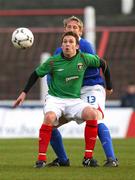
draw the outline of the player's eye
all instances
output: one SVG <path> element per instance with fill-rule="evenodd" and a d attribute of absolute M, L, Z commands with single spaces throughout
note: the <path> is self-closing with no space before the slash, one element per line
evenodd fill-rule
<path fill-rule="evenodd" d="M 73 40 L 69 40 L 69 43 L 74 43 L 74 41 Z"/>
<path fill-rule="evenodd" d="M 78 29 L 78 27 L 77 26 L 73 26 L 73 29 Z"/>
<path fill-rule="evenodd" d="M 67 40 L 63 40 L 63 43 L 67 43 Z"/>
<path fill-rule="evenodd" d="M 69 24 L 67 27 L 67 29 L 71 29 L 72 28 Z"/>

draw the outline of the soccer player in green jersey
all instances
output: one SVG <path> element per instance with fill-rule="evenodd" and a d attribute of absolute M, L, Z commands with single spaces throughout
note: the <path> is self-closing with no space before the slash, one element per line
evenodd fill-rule
<path fill-rule="evenodd" d="M 95 55 L 86 54 L 79 52 L 79 40 L 77 34 L 72 32 L 66 32 L 62 37 L 62 53 L 51 57 L 45 62 L 41 65 L 37 67 L 30 77 L 24 89 L 15 102 L 13 107 L 16 107 L 24 102 L 26 95 L 31 88 L 39 77 L 43 77 L 49 73 L 51 73 L 52 77 L 51 83 L 49 85 L 49 89 L 44 108 L 44 120 L 39 132 L 39 148 L 38 159 L 35 165 L 36 168 L 41 168 L 46 166 L 47 157 L 46 156 L 47 149 L 49 144 L 53 127 L 59 124 L 59 119 L 63 114 L 68 121 L 75 120 L 78 124 L 86 120 L 85 132 L 84 134 L 85 138 L 85 146 L 84 159 L 88 161 L 87 166 L 91 163 L 95 166 L 97 166 L 96 160 L 93 159 L 93 154 L 92 153 L 94 149 L 95 144 L 97 135 L 97 120 L 99 116 L 102 116 L 102 112 L 99 107 L 99 109 L 92 108 L 89 104 L 80 99 L 80 94 L 84 73 L 87 67 L 100 67 L 104 68 L 104 72 L 108 70 L 107 64 L 101 59 Z"/>

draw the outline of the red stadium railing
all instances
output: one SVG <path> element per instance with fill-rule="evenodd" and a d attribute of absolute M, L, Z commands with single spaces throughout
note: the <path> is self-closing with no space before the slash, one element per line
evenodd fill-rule
<path fill-rule="evenodd" d="M 83 15 L 84 11 L 84 9 L 24 9 L 22 10 L 0 10 L 0 16 L 48 16 L 63 15 L 73 15 L 71 14 L 78 15 Z"/>

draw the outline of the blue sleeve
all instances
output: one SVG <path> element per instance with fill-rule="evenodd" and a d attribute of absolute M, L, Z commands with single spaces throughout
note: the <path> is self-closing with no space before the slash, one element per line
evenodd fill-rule
<path fill-rule="evenodd" d="M 60 47 L 56 49 L 54 53 L 54 55 L 60 54 L 62 52 L 62 48 Z"/>
<path fill-rule="evenodd" d="M 93 47 L 90 43 L 86 43 L 85 50 L 86 53 L 91 53 L 89 54 L 95 55 L 96 53 L 95 49 Z"/>
<path fill-rule="evenodd" d="M 88 53 L 94 55 L 96 54 L 96 52 L 94 48 L 91 43 L 86 40 L 82 38 L 81 37 L 80 44 L 80 48 L 81 52 L 86 53 Z"/>

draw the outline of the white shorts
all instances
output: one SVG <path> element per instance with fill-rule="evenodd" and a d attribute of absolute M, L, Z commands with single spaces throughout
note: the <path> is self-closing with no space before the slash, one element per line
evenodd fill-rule
<path fill-rule="evenodd" d="M 47 94 L 45 103 L 44 108 L 44 113 L 46 113 L 50 111 L 51 111 L 55 112 L 57 119 L 54 125 L 58 125 L 59 123 L 59 119 L 63 114 L 67 120 L 70 121 L 74 120 L 75 121 L 79 124 L 83 122 L 82 117 L 82 112 L 84 109 L 84 108 L 89 106 L 90 108 L 90 104 L 86 102 L 85 103 L 82 99 L 78 98 L 74 99 L 70 98 L 70 99 L 56 97 L 49 95 L 48 96 Z"/>
<path fill-rule="evenodd" d="M 93 86 L 86 86 L 82 87 L 81 92 L 81 99 L 84 100 L 84 101 L 89 103 L 91 107 L 98 109 L 100 107 L 101 110 L 104 115 L 105 107 L 106 93 L 104 87 L 103 87 L 100 85 L 95 85 Z"/>

